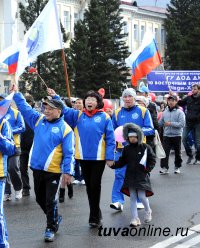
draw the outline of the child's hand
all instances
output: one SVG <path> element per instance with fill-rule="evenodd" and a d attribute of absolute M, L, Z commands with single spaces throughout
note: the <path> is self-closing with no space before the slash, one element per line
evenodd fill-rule
<path fill-rule="evenodd" d="M 112 167 L 114 163 L 114 161 L 107 160 L 106 163 L 108 167 Z"/>

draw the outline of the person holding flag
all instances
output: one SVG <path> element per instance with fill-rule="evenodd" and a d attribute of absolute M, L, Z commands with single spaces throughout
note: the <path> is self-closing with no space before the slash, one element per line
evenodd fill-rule
<path fill-rule="evenodd" d="M 8 237 L 8 236 L 5 219 L 3 206 L 3 202 L 5 190 L 5 186 L 7 174 L 7 160 L 8 156 L 10 156 L 14 154 L 15 150 L 15 145 L 14 143 L 12 134 L 9 123 L 4 118 L 4 116 L 8 108 L 9 104 L 9 100 L 5 99 L 4 101 L 0 102 L 0 247 L 2 247 L 9 248 Z"/>
<path fill-rule="evenodd" d="M 123 186 L 122 184 L 121 192 L 130 197 L 131 205 L 132 219 L 129 226 L 137 226 L 141 225 L 140 219 L 138 218 L 137 205 L 137 196 L 141 200 L 144 206 L 145 210 L 144 222 L 149 223 L 152 219 L 152 213 L 147 196 L 151 196 L 154 194 L 151 187 L 150 180 L 149 172 L 153 169 L 156 163 L 156 158 L 154 153 L 151 147 L 147 144 L 143 144 L 144 135 L 142 129 L 137 125 L 132 123 L 128 123 L 123 126 L 123 135 L 124 139 L 128 142 L 128 145 L 124 147 L 122 154 L 118 161 L 116 161 L 114 165 L 109 167 L 113 169 L 117 168 L 121 168 L 126 165 L 127 165 L 124 181 Z"/>
<path fill-rule="evenodd" d="M 10 91 L 15 93 L 13 99 L 26 122 L 34 132 L 34 136 L 32 148 L 31 148 L 29 161 L 30 167 L 33 172 L 34 188 L 37 202 L 45 214 L 47 222 L 44 237 L 45 242 L 50 242 L 54 241 L 55 235 L 59 228 L 59 225 L 62 219 L 62 216 L 58 214 L 57 193 L 60 181 L 61 173 L 63 173 L 63 179 L 66 184 L 70 184 L 74 168 L 74 133 L 64 120 L 62 113 L 64 106 L 62 101 L 47 97 L 43 103 L 44 109 L 44 115 L 38 112 L 28 104 L 22 94 L 18 92 L 18 88 L 16 84 L 12 84 Z"/>

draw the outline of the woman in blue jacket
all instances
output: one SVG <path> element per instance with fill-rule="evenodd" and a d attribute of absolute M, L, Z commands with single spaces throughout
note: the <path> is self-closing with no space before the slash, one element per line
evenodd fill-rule
<path fill-rule="evenodd" d="M 92 227 L 99 227 L 101 223 L 102 216 L 100 208 L 101 180 L 105 166 L 105 164 L 112 165 L 114 160 L 115 141 L 113 125 L 109 115 L 102 110 L 104 105 L 102 96 L 98 92 L 90 91 L 86 95 L 84 99 L 84 107 L 83 111 L 76 110 L 71 108 L 65 107 L 63 111 L 65 121 L 74 129 L 75 137 L 75 159 L 79 160 L 84 178 L 85 180 L 90 210 L 89 221 L 89 225 Z M 52 96 L 57 97 L 53 89 L 48 89 L 48 93 Z"/>

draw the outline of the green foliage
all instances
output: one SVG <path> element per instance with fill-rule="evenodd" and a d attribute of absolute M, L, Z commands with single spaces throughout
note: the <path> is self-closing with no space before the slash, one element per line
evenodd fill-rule
<path fill-rule="evenodd" d="M 53 52 L 49 52 L 38 56 L 37 61 L 31 65 L 35 68 L 37 68 L 37 70 L 47 85 L 49 87 L 55 89 L 56 92 L 62 96 L 66 96 L 67 94 L 65 76 L 64 72 L 64 68 L 62 58 L 62 50 L 58 50 Z M 20 18 L 24 24 L 27 31 L 40 14 L 46 4 L 49 0 L 27 0 L 25 5 L 19 3 L 20 14 Z M 38 76 L 26 72 L 21 75 L 20 90 L 21 92 L 25 93 L 27 92 L 33 95 L 36 100 L 40 99 L 46 95 L 46 88 Z M 63 27 L 61 23 L 61 30 L 63 34 L 63 41 L 65 42 L 68 40 Z M 68 71 L 71 71 L 70 66 L 68 64 Z M 69 50 L 65 49 L 65 53 L 67 54 Z"/>
<path fill-rule="evenodd" d="M 123 84 L 128 82 L 127 77 L 129 74 L 124 61 L 129 55 L 125 39 L 127 35 L 122 32 L 124 24 L 120 15 L 120 8 L 119 10 L 120 0 L 91 0 L 89 8 L 85 12 L 83 21 L 79 21 L 75 26 L 75 37 L 71 43 L 71 54 L 73 69 L 74 67 L 73 74 L 75 92 L 77 96 L 83 97 L 88 90 L 97 90 L 100 88 L 104 88 L 106 92 L 105 98 L 109 98 L 109 91 L 111 91 L 112 98 L 119 97 L 123 88 Z"/>
<path fill-rule="evenodd" d="M 200 0 L 171 0 L 170 4 L 167 9 L 168 11 L 167 18 L 165 24 L 167 35 L 166 40 L 167 44 L 166 55 L 168 69 L 177 70 L 199 70 L 200 64 L 200 48 L 198 43 L 198 39 L 200 36 Z"/>

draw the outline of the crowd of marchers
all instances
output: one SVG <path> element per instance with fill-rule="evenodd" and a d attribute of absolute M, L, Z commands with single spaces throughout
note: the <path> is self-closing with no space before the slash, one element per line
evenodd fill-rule
<path fill-rule="evenodd" d="M 89 216 L 88 220 L 90 228 L 99 228 L 103 222 L 103 217 L 100 206 L 102 176 L 106 165 L 114 170 L 115 178 L 113 183 L 110 207 L 115 211 L 123 211 L 124 195 L 130 196 L 130 206 L 132 218 L 129 225 L 136 227 L 142 224 L 137 209 L 141 207 L 144 208 L 143 223 L 150 223 L 152 219 L 152 211 L 148 198 L 154 194 L 150 179 L 150 172 L 155 166 L 157 153 L 155 141 L 155 129 L 159 133 L 166 156 L 160 160 L 160 175 L 167 175 L 169 171 L 169 161 L 170 151 L 174 150 L 174 171 L 175 175 L 181 174 L 182 158 L 181 145 L 183 144 L 188 157 L 187 164 L 200 164 L 200 85 L 194 83 L 191 93 L 180 99 L 176 93 L 169 91 L 163 102 L 151 101 L 148 86 L 143 86 L 136 91 L 132 88 L 125 89 L 122 94 L 123 105 L 117 109 L 104 108 L 103 96 L 98 92 L 92 90 L 86 93 L 84 98 L 74 98 L 72 102 L 69 98 L 62 99 L 53 89 L 47 88 L 47 95 L 41 101 L 41 110 L 35 109 L 35 102 L 32 96 L 20 93 L 16 84 L 12 84 L 10 91 L 14 96 L 15 107 L 9 106 L 7 113 L 0 121 L 0 211 L 0 247 L 9 247 L 8 236 L 3 209 L 3 201 L 19 200 L 30 195 L 29 166 L 32 171 L 36 201 L 46 216 L 46 227 L 44 233 L 44 241 L 49 242 L 54 241 L 56 233 L 62 220 L 58 210 L 58 201 L 62 204 L 65 200 L 65 188 L 68 188 L 68 197 L 73 198 L 73 184 L 85 185 L 89 206 Z M 0 94 L 0 101 L 6 100 L 5 94 Z M 15 192 L 15 196 L 12 195 L 12 187 Z M 117 131 L 121 127 L 121 135 Z"/>

